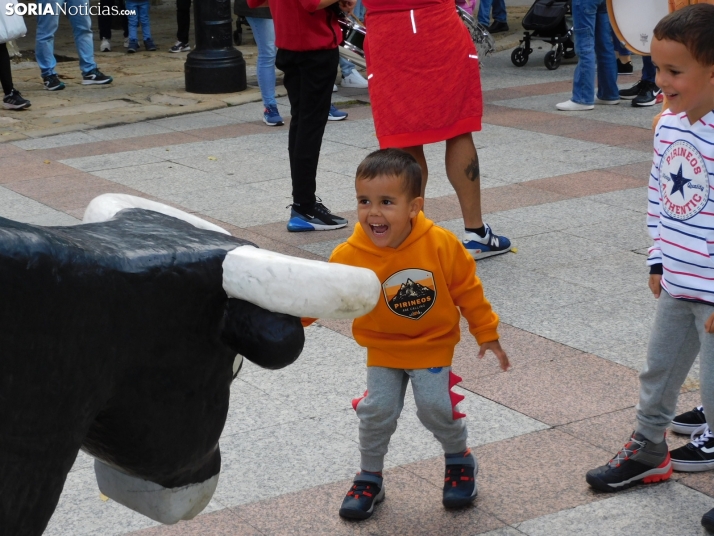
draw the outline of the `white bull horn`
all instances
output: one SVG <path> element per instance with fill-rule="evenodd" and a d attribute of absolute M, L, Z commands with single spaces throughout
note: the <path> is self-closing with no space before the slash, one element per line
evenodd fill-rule
<path fill-rule="evenodd" d="M 376 275 L 371 270 L 334 263 L 309 260 L 285 255 L 249 246 L 242 246 L 228 252 L 223 263 L 223 288 L 229 296 L 250 302 L 270 311 L 301 317 L 345 319 L 355 318 L 369 313 L 377 303 L 381 292 L 381 285 Z"/>
<path fill-rule="evenodd" d="M 85 211 L 82 223 L 96 223 L 110 220 L 120 211 L 124 209 L 137 208 L 154 211 L 183 220 L 198 228 L 209 230 L 229 235 L 228 231 L 197 216 L 164 204 L 127 194 L 114 194 L 110 193 L 100 195 L 92 200 Z"/>

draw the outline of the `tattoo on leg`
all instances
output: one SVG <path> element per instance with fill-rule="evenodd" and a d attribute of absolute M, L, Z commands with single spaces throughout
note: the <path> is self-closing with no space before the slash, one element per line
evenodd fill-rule
<path fill-rule="evenodd" d="M 480 171 L 479 164 L 478 155 L 474 155 L 474 157 L 465 170 L 466 177 L 473 182 L 480 180 Z"/>

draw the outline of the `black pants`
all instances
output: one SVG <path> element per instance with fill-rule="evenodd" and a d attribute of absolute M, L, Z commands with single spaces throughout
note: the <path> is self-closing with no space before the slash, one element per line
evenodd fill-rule
<path fill-rule="evenodd" d="M 299 52 L 281 49 L 277 50 L 276 67 L 284 72 L 284 85 L 287 91 L 291 107 L 291 117 L 288 148 L 291 171 L 293 202 L 300 204 L 313 204 L 315 200 L 317 167 L 322 140 L 330 108 L 332 89 L 337 73 L 339 58 L 338 48 L 325 50 L 305 51 Z"/>
<path fill-rule="evenodd" d="M 191 14 L 191 0 L 176 0 L 177 16 L 177 40 L 183 43 L 189 43 L 189 37 Z"/>
<path fill-rule="evenodd" d="M 100 38 L 101 39 L 106 39 L 111 40 L 111 35 L 113 15 L 103 15 L 101 14 L 97 16 Z M 121 10 L 125 10 L 124 1 L 122 0 L 100 0 L 99 4 L 100 8 L 100 12 L 105 9 L 115 7 Z M 128 38 L 128 18 L 125 14 L 116 16 L 122 19 L 123 36 Z"/>
<path fill-rule="evenodd" d="M 2 86 L 3 94 L 6 95 L 12 91 L 13 87 L 10 59 L 6 44 L 2 43 L 0 46 L 0 85 Z"/>

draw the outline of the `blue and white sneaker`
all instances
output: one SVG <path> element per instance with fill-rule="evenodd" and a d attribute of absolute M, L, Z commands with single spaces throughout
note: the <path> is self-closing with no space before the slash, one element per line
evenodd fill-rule
<path fill-rule="evenodd" d="M 263 121 L 266 125 L 271 126 L 280 126 L 284 125 L 284 122 L 278 111 L 277 105 L 270 105 L 265 108 L 263 115 Z"/>
<path fill-rule="evenodd" d="M 328 121 L 339 121 L 344 120 L 348 117 L 348 113 L 342 111 L 338 109 L 333 105 L 331 105 L 330 110 L 328 116 Z"/>
<path fill-rule="evenodd" d="M 291 218 L 287 225 L 287 229 L 291 232 L 321 231 L 339 229 L 345 227 L 348 222 L 346 219 L 336 216 L 318 200 L 313 206 L 301 206 L 297 204 L 290 205 L 291 209 Z"/>
<path fill-rule="evenodd" d="M 484 224 L 486 231 L 485 237 L 480 237 L 477 233 L 465 231 L 462 242 L 464 246 L 474 259 L 481 259 L 505 253 L 511 250 L 511 243 L 509 239 L 504 236 L 499 236 L 494 234 L 488 224 Z"/>

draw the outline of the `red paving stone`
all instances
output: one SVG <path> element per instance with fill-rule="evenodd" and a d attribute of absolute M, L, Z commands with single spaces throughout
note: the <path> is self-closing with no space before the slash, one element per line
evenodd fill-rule
<path fill-rule="evenodd" d="M 539 190 L 543 190 L 570 197 L 581 197 L 645 186 L 648 184 L 649 172 L 636 178 L 625 174 L 612 172 L 608 170 L 594 170 L 553 177 L 533 180 L 522 184 L 527 187 Z"/>
<path fill-rule="evenodd" d="M 509 88 L 502 88 L 491 90 L 483 91 L 483 98 L 484 102 L 489 102 L 521 98 L 531 96 L 544 95 L 548 94 L 561 93 L 572 89 L 572 81 L 557 81 L 548 83 L 532 84 Z"/>
<path fill-rule="evenodd" d="M 337 514 L 342 500 L 350 485 L 350 481 L 343 481 L 281 496 L 277 498 L 234 508 L 238 515 L 267 535 L 315 535 L 334 536 L 351 535 L 432 536 L 440 534 L 468 536 L 482 533 L 504 526 L 502 522 L 479 507 L 447 512 L 441 504 L 443 477 L 443 466 L 432 482 L 426 482 L 413 472 L 402 468 L 385 471 L 385 501 L 376 508 L 371 519 L 358 523 L 342 520 Z"/>
<path fill-rule="evenodd" d="M 471 391 L 535 419 L 553 426 L 576 421 L 633 406 L 637 400 L 638 386 L 637 373 L 631 369 L 590 354 L 582 353 L 531 364 L 505 373 L 482 377 L 477 380 L 464 380 L 461 386 Z"/>
<path fill-rule="evenodd" d="M 92 199 L 104 193 L 121 193 L 144 197 L 143 193 L 108 180 L 97 177 L 88 173 L 74 171 L 72 174 L 6 183 L 5 187 L 29 198 L 61 211 L 80 209 L 84 210 Z"/>
<path fill-rule="evenodd" d="M 592 491 L 585 481 L 584 474 L 590 469 L 607 461 L 608 453 L 583 441 L 556 430 L 548 429 L 473 448 L 479 464 L 477 509 L 490 513 L 507 524 L 518 523 L 533 518 L 610 497 Z M 443 481 L 443 459 L 439 457 L 403 466 L 402 469 L 413 473 L 436 486 Z M 571 457 L 568 453 L 578 453 Z M 563 465 L 567 458 L 567 468 Z"/>
<path fill-rule="evenodd" d="M 75 168 L 50 160 L 39 158 L 27 153 L 7 156 L 0 159 L 0 184 L 4 184 L 21 180 L 25 181 L 34 179 L 73 174 L 77 172 Z"/>

